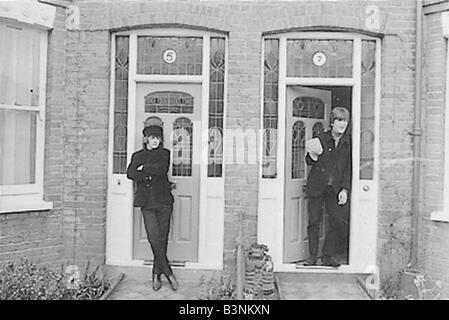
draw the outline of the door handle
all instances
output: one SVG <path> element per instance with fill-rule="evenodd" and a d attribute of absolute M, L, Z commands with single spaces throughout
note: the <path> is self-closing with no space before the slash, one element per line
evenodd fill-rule
<path fill-rule="evenodd" d="M 170 189 L 172 189 L 172 190 L 176 189 L 177 183 L 176 181 L 170 181 Z"/>
<path fill-rule="evenodd" d="M 364 185 L 362 188 L 363 191 L 368 192 L 369 190 L 370 189 L 368 185 Z"/>
<path fill-rule="evenodd" d="M 302 185 L 302 191 L 305 192 L 306 192 L 306 185 Z"/>

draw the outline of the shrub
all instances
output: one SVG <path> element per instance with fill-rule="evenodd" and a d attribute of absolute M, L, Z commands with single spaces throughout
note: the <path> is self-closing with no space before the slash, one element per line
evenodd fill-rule
<path fill-rule="evenodd" d="M 99 298 L 109 287 L 109 282 L 103 277 L 97 277 L 98 266 L 93 272 L 89 273 L 89 263 L 84 273 L 79 279 L 74 279 L 62 272 L 59 273 L 51 270 L 47 266 L 39 267 L 27 260 L 22 260 L 18 262 L 10 262 L 0 266 L 0 300 L 91 300 Z"/>
<path fill-rule="evenodd" d="M 219 280 L 212 278 L 208 280 L 203 276 L 201 277 L 200 284 L 200 289 L 199 300 L 236 300 L 236 280 L 234 276 L 228 273 L 221 276 Z"/>

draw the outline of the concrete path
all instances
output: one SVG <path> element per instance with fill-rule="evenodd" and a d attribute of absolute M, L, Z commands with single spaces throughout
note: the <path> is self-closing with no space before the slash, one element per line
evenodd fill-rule
<path fill-rule="evenodd" d="M 280 295 L 282 300 L 368 300 L 370 299 L 357 282 L 357 275 L 320 273 L 276 273 Z"/>
<path fill-rule="evenodd" d="M 152 290 L 151 273 L 151 267 L 117 267 L 107 266 L 106 271 L 108 277 L 113 277 L 122 273 L 126 275 L 108 298 L 108 300 L 199 300 L 201 277 L 203 276 L 208 280 L 212 278 L 219 279 L 222 272 L 209 270 L 189 270 L 181 268 L 174 268 L 174 272 L 177 277 L 179 284 L 179 288 L 177 292 L 172 291 L 167 280 L 163 276 L 163 285 L 161 289 L 156 292 Z M 343 300 L 365 300 L 369 299 L 356 281 L 357 275 L 297 273 L 276 273 L 279 291 L 281 299 L 290 300 L 330 300 L 334 299 Z"/>
<path fill-rule="evenodd" d="M 151 267 L 117 267 L 107 266 L 107 273 L 110 278 L 122 273 L 126 274 L 123 279 L 114 290 L 112 294 L 108 297 L 108 300 L 198 300 L 200 290 L 201 276 L 204 276 L 207 280 L 213 277 L 219 278 L 222 271 L 200 270 L 173 269 L 179 283 L 179 288 L 176 292 L 172 291 L 166 278 L 162 276 L 162 288 L 158 291 L 152 290 Z"/>

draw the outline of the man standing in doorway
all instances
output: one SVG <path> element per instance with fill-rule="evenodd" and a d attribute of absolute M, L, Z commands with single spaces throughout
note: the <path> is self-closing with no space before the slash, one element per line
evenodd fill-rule
<path fill-rule="evenodd" d="M 317 263 L 319 247 L 319 234 L 324 206 L 328 217 L 328 228 L 322 250 L 321 261 L 325 266 L 337 267 L 341 264 L 335 260 L 335 255 L 339 253 L 339 247 L 344 244 L 344 250 L 348 251 L 349 219 L 349 203 L 352 177 L 351 144 L 350 133 L 346 132 L 350 118 L 350 112 L 344 107 L 336 107 L 331 111 L 330 122 L 330 129 L 320 134 L 316 138 L 306 141 L 306 164 L 312 167 L 307 179 L 306 192 L 308 199 L 308 209 L 309 215 L 308 226 L 309 256 L 303 265 L 313 265 Z"/>

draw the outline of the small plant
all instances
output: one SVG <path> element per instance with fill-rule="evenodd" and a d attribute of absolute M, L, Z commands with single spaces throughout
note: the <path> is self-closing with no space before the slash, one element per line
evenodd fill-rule
<path fill-rule="evenodd" d="M 225 274 L 220 277 L 219 281 L 213 277 L 208 280 L 203 276 L 201 277 L 200 282 L 200 289 L 199 300 L 236 300 L 236 278 L 229 274 Z"/>
<path fill-rule="evenodd" d="M 58 273 L 45 266 L 39 267 L 27 260 L 22 260 L 19 262 L 10 262 L 0 266 L 0 300 L 91 300 L 99 298 L 109 287 L 109 282 L 102 276 L 98 277 L 98 266 L 93 272 L 89 273 L 89 262 L 87 265 L 84 275 L 77 280 L 72 273 L 68 274 L 62 272 Z"/>
<path fill-rule="evenodd" d="M 438 300 L 442 299 L 441 294 L 442 285 L 440 281 L 432 279 L 432 278 L 416 270 L 403 269 L 384 281 L 380 293 L 379 299 L 386 300 Z"/>

